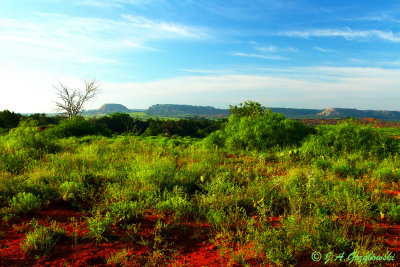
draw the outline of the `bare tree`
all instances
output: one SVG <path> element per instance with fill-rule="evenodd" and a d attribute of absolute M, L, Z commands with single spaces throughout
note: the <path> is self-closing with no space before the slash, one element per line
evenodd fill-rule
<path fill-rule="evenodd" d="M 58 111 L 62 111 L 66 113 L 69 119 L 77 115 L 82 111 L 84 103 L 95 97 L 100 91 L 100 86 L 96 80 L 90 80 L 87 79 L 83 80 L 84 84 L 84 91 L 77 89 L 72 89 L 63 83 L 58 80 L 58 85 L 53 87 L 57 90 L 57 95 L 60 101 L 55 102 Z"/>

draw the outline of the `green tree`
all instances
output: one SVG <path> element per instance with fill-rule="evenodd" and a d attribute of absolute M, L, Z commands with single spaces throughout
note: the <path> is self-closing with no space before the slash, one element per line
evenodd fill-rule
<path fill-rule="evenodd" d="M 229 105 L 230 109 L 230 113 L 235 115 L 239 117 L 251 117 L 261 115 L 267 110 L 265 106 L 264 108 L 260 103 L 252 101 L 246 101 L 243 103 L 238 104 L 240 105 Z"/>
<path fill-rule="evenodd" d="M 19 123 L 23 116 L 19 114 L 12 112 L 8 110 L 3 110 L 5 111 L 0 112 L 0 128 L 8 128 L 8 129 L 12 128 L 17 127 Z"/>

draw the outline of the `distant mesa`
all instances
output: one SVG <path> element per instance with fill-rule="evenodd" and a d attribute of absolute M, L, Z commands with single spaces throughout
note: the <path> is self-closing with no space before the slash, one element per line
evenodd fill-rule
<path fill-rule="evenodd" d="M 116 112 L 121 113 L 141 112 L 146 111 L 143 109 L 129 109 L 125 106 L 121 104 L 117 104 L 109 103 L 110 104 L 105 104 L 103 105 L 98 109 L 85 110 L 84 109 L 83 114 L 88 115 L 106 115 L 111 114 Z"/>
<path fill-rule="evenodd" d="M 149 115 L 157 116 L 172 117 L 225 117 L 229 115 L 229 110 L 225 109 L 220 109 L 209 106 L 197 106 L 189 105 L 167 104 L 157 104 L 149 107 L 145 112 Z"/>
<path fill-rule="evenodd" d="M 116 112 L 125 113 L 131 112 L 130 111 L 130 109 L 129 109 L 125 106 L 121 104 L 105 104 L 101 106 L 97 111 L 101 113 L 105 113 L 107 114 Z"/>
<path fill-rule="evenodd" d="M 337 109 L 333 108 L 328 108 L 326 109 L 320 113 L 316 114 L 320 116 L 331 117 L 338 117 L 340 116 L 340 112 Z"/>
<path fill-rule="evenodd" d="M 400 112 L 398 111 L 375 110 L 359 110 L 355 109 L 337 108 L 328 108 L 317 114 L 319 117 L 336 118 L 356 117 L 357 118 L 374 118 L 384 120 L 400 120 Z"/>
<path fill-rule="evenodd" d="M 158 104 L 150 106 L 148 109 L 130 109 L 121 104 L 104 104 L 99 109 L 87 110 L 83 112 L 88 115 L 107 115 L 115 112 L 124 113 L 143 112 L 149 116 L 162 117 L 184 118 L 187 117 L 210 118 L 221 118 L 230 116 L 229 109 L 221 109 L 208 106 L 200 106 L 176 104 Z M 331 119 L 336 118 L 348 118 L 353 117 L 362 119 L 371 118 L 389 121 L 400 121 L 400 111 L 372 110 L 363 110 L 344 108 L 339 108 L 315 109 L 280 108 L 270 107 L 271 111 L 278 113 L 283 113 L 287 118 L 300 119 L 306 119 L 327 118 Z"/>

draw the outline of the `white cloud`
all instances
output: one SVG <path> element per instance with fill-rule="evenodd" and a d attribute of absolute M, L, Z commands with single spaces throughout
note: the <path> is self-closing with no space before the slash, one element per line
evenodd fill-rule
<path fill-rule="evenodd" d="M 263 54 L 249 53 L 237 52 L 233 52 L 232 55 L 237 56 L 244 57 L 248 57 L 264 59 L 277 60 L 288 60 L 288 58 L 282 56 L 270 54 Z"/>
<path fill-rule="evenodd" d="M 337 51 L 335 50 L 322 48 L 317 46 L 312 49 L 314 49 L 321 52 L 326 53 L 337 53 Z"/>
<path fill-rule="evenodd" d="M 209 29 L 158 20 L 153 20 L 143 17 L 128 15 L 124 15 L 115 20 L 102 18 L 88 17 L 77 17 L 58 14 L 40 13 L 33 17 L 21 19 L 14 19 L 4 18 L 0 19 L 0 53 L 13 53 L 18 56 L 29 57 L 67 61 L 75 60 L 81 63 L 83 57 L 85 62 L 117 62 L 113 55 L 123 52 L 135 50 L 157 50 L 157 42 L 164 40 L 206 40 L 211 38 Z"/>
<path fill-rule="evenodd" d="M 269 46 L 265 46 L 257 47 L 256 49 L 261 52 L 276 52 L 278 50 L 276 46 L 271 45 Z"/>
<path fill-rule="evenodd" d="M 400 110 L 400 104 L 395 100 L 400 98 L 400 79 L 400 69 L 364 68 L 306 67 L 280 70 L 275 68 L 276 73 L 254 74 L 225 74 L 211 75 L 212 69 L 209 75 L 179 77 L 149 82 L 137 83 L 105 83 L 103 87 L 107 90 L 102 99 L 117 102 L 124 99 L 126 106 L 144 108 L 150 105 L 158 103 L 180 103 L 204 105 L 212 105 L 225 108 L 230 104 L 234 104 L 249 99 L 257 100 L 268 106 L 311 108 L 343 107 L 348 108 L 373 109 Z"/>
<path fill-rule="evenodd" d="M 181 24 L 168 22 L 151 20 L 147 18 L 139 16 L 125 15 L 121 17 L 130 22 L 129 23 L 130 27 L 135 29 L 139 29 L 146 30 L 146 32 L 142 32 L 149 38 L 154 39 L 192 39 L 199 40 L 210 39 L 211 37 L 208 30 L 205 28 L 189 26 Z"/>
<path fill-rule="evenodd" d="M 357 68 L 351 67 L 343 68 L 319 66 L 321 67 L 302 67 L 265 69 L 255 74 L 246 74 L 242 72 L 231 70 L 187 70 L 200 73 L 202 75 L 192 75 L 145 82 L 125 82 L 115 83 L 102 81 L 102 93 L 84 108 L 96 108 L 105 103 L 120 103 L 132 108 L 146 108 L 151 105 L 159 103 L 167 103 L 205 105 L 227 108 L 229 104 L 236 104 L 250 99 L 261 102 L 263 105 L 275 107 L 317 108 L 338 107 L 368 109 L 400 110 L 399 98 L 400 100 L 400 69 L 366 68 Z M 76 80 L 65 76 L 60 72 L 46 72 L 24 71 L 24 76 L 20 77 L 21 69 L 16 67 L 11 69 L 3 64 L 0 68 L 0 78 L 2 82 L 0 92 L 4 97 L 0 98 L 0 109 L 8 109 L 18 112 L 54 112 L 55 91 L 52 87 L 57 78 L 69 85 L 81 85 Z M 248 70 L 253 73 L 257 71 Z"/>
<path fill-rule="evenodd" d="M 151 0 L 79 0 L 74 2 L 76 5 L 81 6 L 90 6 L 102 8 L 115 7 L 121 8 L 125 6 L 126 5 L 139 5 L 152 2 Z"/>
<path fill-rule="evenodd" d="M 303 38 L 318 37 L 340 37 L 348 40 L 365 39 L 369 39 L 376 38 L 392 42 L 400 42 L 400 33 L 393 33 L 392 31 L 370 30 L 353 30 L 349 28 L 343 29 L 318 29 L 299 31 L 283 31 L 278 34 L 283 36 Z"/>

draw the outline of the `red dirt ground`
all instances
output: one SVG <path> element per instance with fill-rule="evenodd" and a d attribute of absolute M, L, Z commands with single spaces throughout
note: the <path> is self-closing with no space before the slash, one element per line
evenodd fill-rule
<path fill-rule="evenodd" d="M 110 240 L 97 246 L 91 238 L 82 239 L 88 231 L 83 222 L 85 214 L 76 211 L 64 205 L 50 205 L 46 208 L 21 217 L 9 223 L 3 221 L 0 225 L 1 236 L 0 241 L 0 266 L 107 266 L 106 260 L 112 254 L 127 248 L 132 262 L 131 266 L 142 266 L 152 249 L 131 241 L 127 241 L 122 230 L 114 226 Z M 173 242 L 178 256 L 167 266 L 227 266 L 230 262 L 232 266 L 239 266 L 233 264 L 228 255 L 222 255 L 216 244 L 209 241 L 209 235 L 212 227 L 207 223 L 191 221 L 186 221 L 172 230 L 168 234 L 168 242 Z M 59 240 L 52 252 L 46 256 L 39 258 L 24 254 L 20 247 L 20 242 L 24 239 L 26 230 L 31 229 L 27 224 L 32 218 L 36 218 L 40 224 L 47 225 L 54 219 L 66 230 L 66 236 Z M 372 223 L 368 222 L 362 222 L 367 232 L 377 238 L 381 237 L 383 243 L 388 249 L 396 254 L 400 253 L 400 224 L 394 224 L 385 219 Z M 145 238 L 150 236 L 157 220 L 161 220 L 168 224 L 173 223 L 171 214 L 166 214 L 162 217 L 152 212 L 147 212 L 141 222 L 140 235 Z M 75 225 L 70 221 L 71 216 L 75 218 L 78 234 L 80 238 L 76 245 L 71 235 L 76 231 Z M 261 266 L 261 259 L 246 257 L 247 262 L 252 266 Z M 267 220 L 275 227 L 280 227 L 280 218 L 272 217 Z M 308 255 L 298 258 L 305 264 L 309 266 L 316 263 L 311 262 Z M 251 247 L 236 249 L 242 251 L 251 256 Z M 180 230 L 184 226 L 186 231 Z M 165 258 L 164 263 L 169 260 Z"/>
<path fill-rule="evenodd" d="M 152 249 L 144 244 L 127 238 L 125 231 L 118 227 L 113 227 L 108 242 L 95 245 L 93 238 L 86 238 L 88 231 L 84 218 L 87 214 L 77 211 L 63 203 L 49 205 L 42 209 L 20 217 L 9 222 L 0 221 L 0 266 L 106 266 L 109 256 L 127 248 L 131 266 L 142 266 L 151 255 Z M 217 243 L 210 240 L 212 229 L 209 223 L 186 220 L 169 232 L 166 238 L 168 243 L 172 244 L 177 256 L 174 258 L 166 252 L 166 257 L 162 259 L 163 264 L 169 262 L 169 266 L 224 266 L 233 265 L 229 255 L 220 251 Z M 20 246 L 21 241 L 25 238 L 26 231 L 32 229 L 28 224 L 34 217 L 41 225 L 49 225 L 51 221 L 57 221 L 58 225 L 65 229 L 67 235 L 60 239 L 53 250 L 47 255 L 39 258 L 29 255 L 25 255 Z M 385 218 L 374 223 L 359 221 L 354 224 L 363 224 L 365 228 L 365 233 L 370 234 L 377 238 L 381 238 L 383 245 L 399 257 L 400 251 L 400 224 L 391 223 Z M 147 211 L 140 222 L 141 226 L 138 239 L 151 240 L 154 227 L 158 219 L 168 224 L 174 224 L 172 214 L 157 214 L 152 211 Z M 252 266 L 261 266 L 261 260 L 251 257 L 251 247 L 235 248 L 236 252 L 243 251 L 249 256 L 245 260 Z M 316 265 L 310 259 L 310 255 L 302 255 L 298 257 L 305 266 Z M 392 191 L 399 188 L 388 185 L 392 190 L 385 190 L 385 194 L 390 197 L 395 197 L 400 194 L 400 191 Z M 280 227 L 280 218 L 272 217 L 267 220 L 274 227 Z M 239 159 L 233 155 L 226 155 L 227 160 L 237 161 L 241 163 Z M 78 239 L 76 245 L 73 236 L 77 232 Z M 71 218 L 75 218 L 75 223 L 71 222 Z"/>
<path fill-rule="evenodd" d="M 151 250 L 150 248 L 127 240 L 124 236 L 124 231 L 115 227 L 112 232 L 112 236 L 108 242 L 96 245 L 92 238 L 83 238 L 88 232 L 83 219 L 84 214 L 62 205 L 50 205 L 46 208 L 21 217 L 9 223 L 2 221 L 0 225 L 0 266 L 107 266 L 106 259 L 112 254 L 120 251 L 125 248 L 128 249 L 130 255 L 137 259 L 136 263 L 132 263 L 132 266 L 141 266 L 145 261 Z M 213 243 L 209 242 L 207 234 L 212 230 L 208 223 L 188 222 L 183 223 L 187 230 L 185 233 L 180 232 L 178 227 L 170 232 L 168 238 L 168 242 L 173 242 L 177 250 L 178 255 L 171 266 L 224 266 L 228 264 L 228 259 L 221 257 L 218 249 Z M 25 232 L 32 229 L 28 224 L 32 218 L 36 218 L 39 223 L 43 225 L 49 225 L 52 220 L 56 220 L 59 226 L 66 230 L 66 236 L 59 240 L 53 250 L 47 255 L 37 259 L 33 256 L 25 255 L 20 246 L 20 242 L 25 238 Z M 156 222 L 161 216 L 149 213 L 145 215 L 143 220 L 141 221 L 140 236 L 144 238 L 149 237 Z M 75 244 L 72 235 L 77 230 L 79 237 L 77 244 Z M 71 221 L 72 216 L 76 218 L 77 229 Z M 166 219 L 162 218 L 164 222 L 171 223 L 166 215 Z M 193 234 L 200 231 L 194 239 Z"/>

